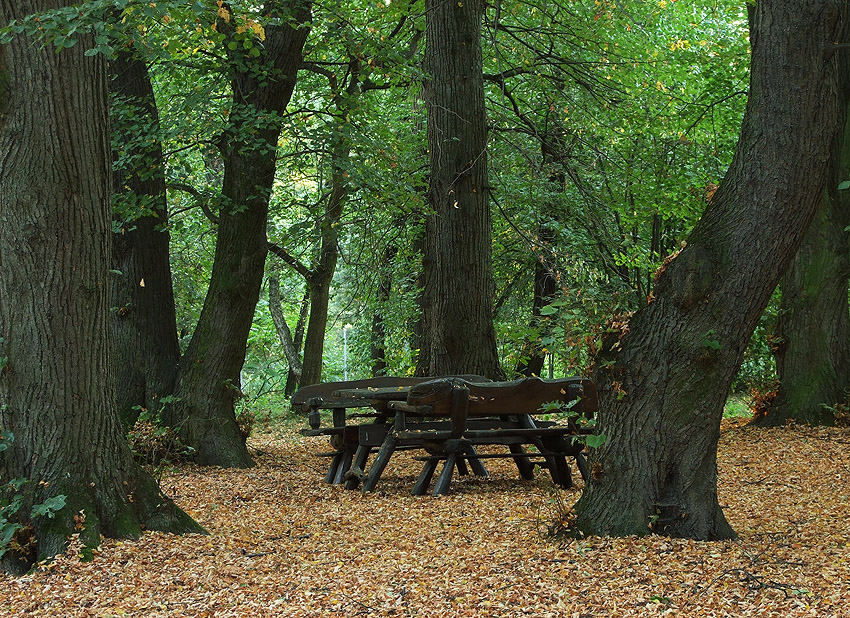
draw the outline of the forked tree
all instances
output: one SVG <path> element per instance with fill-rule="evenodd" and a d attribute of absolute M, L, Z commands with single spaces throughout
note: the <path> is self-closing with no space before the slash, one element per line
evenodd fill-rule
<path fill-rule="evenodd" d="M 848 96 L 839 79 L 848 72 L 848 3 L 842 0 L 760 0 L 750 7 L 752 56 L 749 99 L 735 156 L 725 179 L 679 255 L 668 264 L 657 280 L 654 300 L 630 319 L 616 320 L 597 360 L 594 375 L 600 390 L 599 428 L 608 441 L 591 455 L 592 478 L 575 508 L 577 529 L 586 534 L 624 535 L 657 533 L 699 539 L 721 539 L 735 536 L 717 500 L 717 451 L 723 407 L 748 340 L 773 291 L 800 244 L 822 194 L 834 134 L 843 125 Z"/>

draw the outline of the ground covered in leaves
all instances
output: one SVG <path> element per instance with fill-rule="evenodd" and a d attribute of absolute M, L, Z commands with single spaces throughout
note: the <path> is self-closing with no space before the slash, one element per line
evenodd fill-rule
<path fill-rule="evenodd" d="M 850 616 L 850 432 L 845 429 L 755 429 L 725 420 L 719 453 L 720 495 L 729 521 L 740 536 L 738 541 L 704 543 L 655 537 L 556 541 L 543 534 L 558 503 L 572 504 L 581 490 L 554 491 L 542 473 L 535 482 L 521 482 L 514 466 L 503 460 L 486 460 L 492 478 L 455 481 L 453 495 L 439 498 L 409 496 L 419 466 L 408 453 L 395 456 L 375 494 L 365 495 L 322 483 L 325 460 L 314 455 L 327 447 L 317 438 L 266 434 L 251 438 L 259 466 L 249 470 L 183 468 L 165 476 L 162 487 L 211 534 L 180 537 L 151 533 L 136 541 L 105 540 L 94 561 L 81 564 L 74 550 L 20 579 L 0 576 L 0 616 L 103 617 L 285 617 L 308 616 L 423 617 L 778 616 Z"/>

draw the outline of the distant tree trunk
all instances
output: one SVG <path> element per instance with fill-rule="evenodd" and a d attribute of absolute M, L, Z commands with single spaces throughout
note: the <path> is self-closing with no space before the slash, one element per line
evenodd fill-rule
<path fill-rule="evenodd" d="M 309 310 L 309 290 L 303 296 L 300 304 L 299 315 L 295 330 L 293 336 L 293 346 L 297 353 L 301 352 Z M 300 363 L 297 375 L 291 366 L 287 376 L 285 388 L 285 395 L 289 396 L 293 394 L 297 388 L 300 377 Z M 301 360 L 299 355 L 299 361 Z"/>
<path fill-rule="evenodd" d="M 132 209 L 116 221 L 122 227 L 113 237 L 113 270 L 120 272 L 113 275 L 111 288 L 113 360 L 116 370 L 118 413 L 126 428 L 131 427 L 138 415 L 137 406 L 156 412 L 160 405 L 160 398 L 172 392 L 180 356 L 169 257 L 169 241 L 163 155 L 158 133 L 159 123 L 157 108 L 146 63 L 130 51 L 122 50 L 109 63 L 112 95 L 115 100 L 113 120 L 120 143 L 113 175 L 115 195 Z M 129 121 L 146 128 L 147 132 L 133 140 L 125 124 Z"/>
<path fill-rule="evenodd" d="M 279 340 L 291 372 L 295 374 L 296 380 L 300 379 L 302 368 L 302 364 L 299 352 L 299 345 L 296 344 L 282 310 L 281 303 L 279 275 L 273 274 L 269 279 L 269 307 Z"/>
<path fill-rule="evenodd" d="M 349 130 L 349 118 L 360 92 L 360 59 L 355 56 L 349 60 L 347 79 L 344 88 L 338 88 L 335 76 L 330 79 L 336 113 L 337 123 L 331 138 L 331 189 L 324 215 L 319 222 L 321 240 L 318 262 L 306 278 L 310 292 L 310 314 L 305 337 L 302 373 L 299 384 L 303 386 L 320 383 L 322 378 L 324 341 L 327 327 L 331 287 L 339 254 L 339 234 L 338 227 L 349 192 L 348 174 L 346 170 L 351 152 L 351 138 L 346 134 Z"/>
<path fill-rule="evenodd" d="M 784 424 L 789 419 L 814 425 L 834 423 L 834 413 L 828 408 L 847 399 L 846 389 L 850 388 L 850 321 L 848 311 L 848 279 L 850 275 L 850 258 L 846 228 L 850 222 L 850 192 L 836 189 L 840 182 L 850 178 L 850 126 L 844 126 L 838 132 L 820 205 L 799 249 L 780 285 L 782 297 L 774 349 L 780 384 L 777 396 L 766 415 L 753 421 L 763 426 Z"/>
<path fill-rule="evenodd" d="M 198 323 L 180 365 L 175 390 L 176 402 L 167 410 L 169 424 L 178 427 L 181 441 L 194 448 L 197 463 L 246 468 L 252 461 L 235 418 L 235 402 L 241 394 L 240 374 L 244 361 L 248 336 L 260 290 L 267 251 L 266 231 L 268 208 L 275 172 L 277 146 L 283 113 L 292 94 L 304 44 L 309 31 L 310 3 L 297 0 L 269 5 L 274 17 L 282 18 L 280 23 L 266 25 L 262 55 L 255 60 L 241 44 L 227 51 L 232 73 L 232 123 L 221 138 L 220 147 L 225 164 L 216 248 L 210 285 Z M 222 18 L 217 25 L 228 41 L 234 33 L 232 24 Z"/>
<path fill-rule="evenodd" d="M 384 314 L 391 293 L 393 278 L 393 262 L 398 251 L 396 246 L 388 246 L 384 251 L 384 259 L 378 275 L 377 306 L 373 313 L 370 343 L 370 354 L 372 361 L 372 376 L 385 376 L 387 369 L 386 354 L 386 334 Z M 395 221 L 394 226 L 400 225 L 402 223 Z"/>
<path fill-rule="evenodd" d="M 554 131 L 542 134 L 541 148 L 542 162 L 547 172 L 547 176 L 552 192 L 563 192 L 566 176 L 563 168 L 564 146 L 560 126 Z M 535 263 L 535 270 L 532 309 L 532 326 L 542 325 L 542 308 L 550 304 L 557 291 L 557 278 L 541 252 Z M 518 374 L 526 376 L 541 376 L 546 354 L 544 347 L 537 341 L 527 341 L 524 346 L 516 370 Z M 540 245 L 546 248 L 554 242 L 555 234 L 550 225 L 540 224 L 537 233 Z M 554 211 L 554 204 L 549 208 Z"/>
<path fill-rule="evenodd" d="M 425 93 L 430 160 L 429 203 L 435 214 L 427 217 L 424 262 L 424 336 L 422 344 L 429 349 L 421 355 L 417 371 L 421 375 L 472 373 L 495 378 L 503 376 L 497 355 L 492 304 L 495 289 L 492 270 L 492 235 L 486 146 L 487 142 L 481 40 L 481 23 L 484 12 L 484 0 L 458 2 L 426 1 L 426 43 L 425 66 L 428 76 Z"/>
<path fill-rule="evenodd" d="M 540 326 L 543 318 L 541 311 L 544 307 L 550 304 L 557 290 L 557 281 L 555 275 L 545 259 L 541 256 L 535 263 L 535 270 L 533 286 L 532 313 L 532 326 Z M 524 376 L 541 376 L 546 355 L 543 345 L 536 339 L 525 343 L 517 365 L 516 372 Z M 538 236 L 541 243 L 547 245 L 555 240 L 552 229 L 542 224 L 538 229 Z"/>
<path fill-rule="evenodd" d="M 5 554 L 2 567 L 20 573 L 37 561 L 64 551 L 69 536 L 79 530 L 86 545 L 97 546 L 101 534 L 112 537 L 139 537 L 143 528 L 180 532 L 203 530 L 161 493 L 154 480 L 134 463 L 116 412 L 108 319 L 111 236 L 111 184 L 107 76 L 104 56 L 86 57 L 84 51 L 94 46 L 91 36 L 79 34 L 75 47 L 59 51 L 20 35 L 0 49 L 0 273 L 0 428 L 14 434 L 14 444 L 0 453 L 0 477 L 4 482 L 16 478 L 30 479 L 20 492 L 26 501 L 16 516 L 23 527 L 16 539 L 26 549 Z M 0 0 L 0 27 L 34 13 L 65 4 L 30 0 Z M 31 506 L 59 495 L 67 496 L 66 505 L 52 518 L 30 516 Z M 82 511 L 86 515 L 80 530 L 75 519 Z"/>
<path fill-rule="evenodd" d="M 752 57 L 749 100 L 736 153 L 727 176 L 682 250 L 656 282 L 655 300 L 628 320 L 613 320 L 614 333 L 603 340 L 594 376 L 600 391 L 599 431 L 607 436 L 606 444 L 590 453 L 592 477 L 575 508 L 577 529 L 587 534 L 628 535 L 655 532 L 671 536 L 710 540 L 735 536 L 718 503 L 716 457 L 723 406 L 751 333 L 779 280 L 796 251 L 813 216 L 824 185 L 833 135 L 843 125 L 848 96 L 839 83 L 840 76 L 848 75 L 847 50 L 831 46 L 847 43 L 848 4 L 838 0 L 774 0 L 755 3 L 751 33 Z"/>

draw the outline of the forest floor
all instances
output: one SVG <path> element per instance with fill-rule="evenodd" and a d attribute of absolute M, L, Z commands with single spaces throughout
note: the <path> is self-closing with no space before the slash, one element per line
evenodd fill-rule
<path fill-rule="evenodd" d="M 514 465 L 503 460 L 487 460 L 492 477 L 455 480 L 452 495 L 437 498 L 409 496 L 419 466 L 407 453 L 394 456 L 375 494 L 365 495 L 322 483 L 326 459 L 315 456 L 328 446 L 318 438 L 305 439 L 292 432 L 261 434 L 249 440 L 259 465 L 249 470 L 182 468 L 164 475 L 162 488 L 210 532 L 210 536 L 147 534 L 137 541 L 104 540 L 93 562 L 80 563 L 75 549 L 21 578 L 0 577 L 0 616 L 103 617 L 436 617 L 781 616 L 850 616 L 850 432 L 846 429 L 758 429 L 745 426 L 743 418 L 724 420 L 719 452 L 720 503 L 740 539 L 726 542 L 698 542 L 653 536 L 612 539 L 554 540 L 545 533 L 560 504 L 571 505 L 581 490 L 555 491 L 543 473 L 534 482 L 520 481 Z"/>

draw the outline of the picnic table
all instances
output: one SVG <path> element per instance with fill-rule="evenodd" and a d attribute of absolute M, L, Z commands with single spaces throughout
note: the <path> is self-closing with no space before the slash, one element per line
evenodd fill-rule
<path fill-rule="evenodd" d="M 583 443 L 575 439 L 588 431 L 577 422 L 579 415 L 589 419 L 596 409 L 596 388 L 591 381 L 580 378 L 549 380 L 527 378 L 506 382 L 488 382 L 477 376 L 450 376 L 439 378 L 383 378 L 317 385 L 305 393 L 297 392 L 292 401 L 304 411 L 307 406 L 311 413 L 323 409 L 333 410 L 333 426 L 323 428 L 316 424 L 317 416 L 311 416 L 311 428 L 301 432 L 307 435 L 329 435 L 335 449 L 326 482 L 343 484 L 353 490 L 361 484 L 363 493 L 373 490 L 394 453 L 399 450 L 422 449 L 427 453 L 418 458 L 424 465 L 411 493 L 419 495 L 427 492 L 439 462 L 443 462 L 443 468 L 433 491 L 434 495 L 448 493 L 454 469 L 467 475 L 467 462 L 477 476 L 488 476 L 481 459 L 508 457 L 514 460 L 523 479 L 534 479 L 534 462 L 549 470 L 554 482 L 563 487 L 572 486 L 567 457 L 574 458 L 583 477 L 587 479 L 587 467 L 582 455 Z M 564 423 L 534 418 L 542 411 L 543 405 L 555 401 L 573 414 Z M 480 454 L 476 447 L 484 445 L 508 446 L 508 452 Z M 370 455 L 377 450 L 377 457 L 366 472 L 366 464 Z M 349 409 L 367 409 L 366 413 L 348 414 Z M 536 452 L 526 451 L 528 445 L 536 447 Z M 357 423 L 348 425 L 348 419 L 358 419 Z M 369 416 L 369 422 L 358 422 Z"/>

